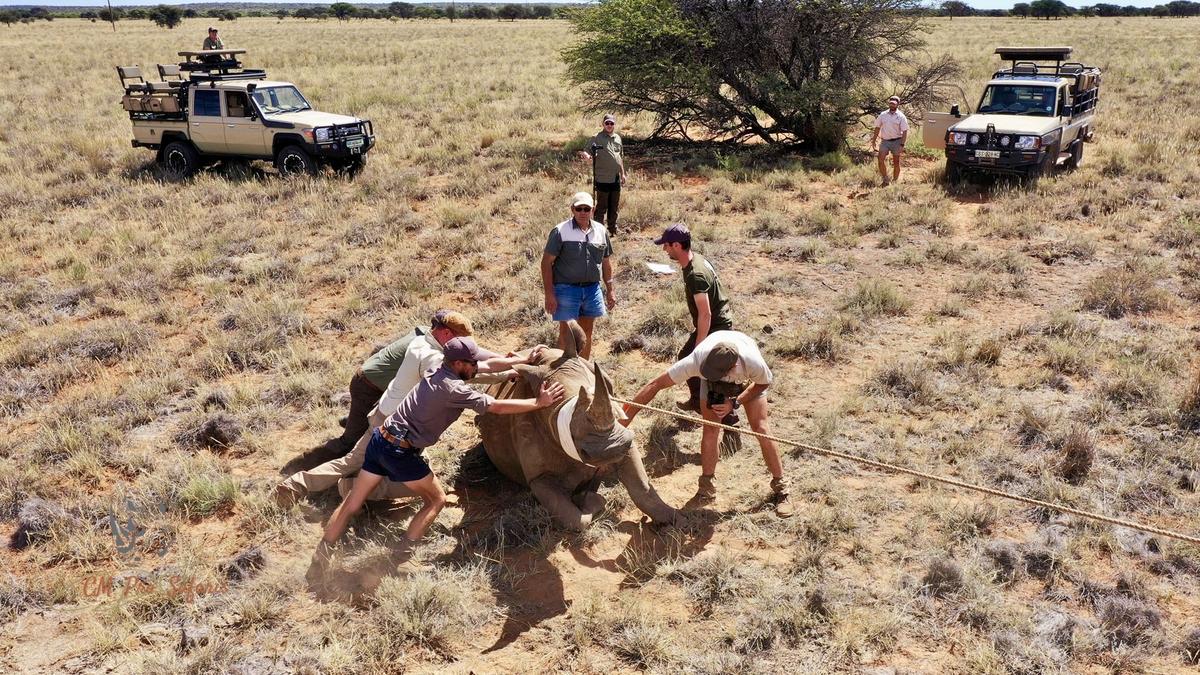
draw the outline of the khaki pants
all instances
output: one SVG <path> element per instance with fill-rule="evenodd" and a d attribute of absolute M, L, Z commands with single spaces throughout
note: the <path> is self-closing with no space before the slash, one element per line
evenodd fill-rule
<path fill-rule="evenodd" d="M 320 465 L 310 470 L 297 472 L 286 479 L 283 483 L 295 493 L 305 495 L 321 492 L 337 485 L 340 493 L 344 498 L 353 482 L 353 477 L 362 467 L 365 457 L 366 447 L 374 430 L 384 423 L 386 418 L 377 408 L 370 411 L 368 431 L 362 435 L 348 454 Z M 395 499 L 416 496 L 413 492 L 400 483 L 396 483 L 385 478 L 368 497 L 370 501 Z"/>

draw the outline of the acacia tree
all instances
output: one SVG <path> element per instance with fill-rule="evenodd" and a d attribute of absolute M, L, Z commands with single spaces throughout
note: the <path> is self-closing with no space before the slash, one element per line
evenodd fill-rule
<path fill-rule="evenodd" d="M 149 10 L 148 16 L 155 24 L 161 27 L 172 29 L 177 26 L 182 22 L 183 14 L 182 10 L 178 7 L 163 5 L 159 5 Z"/>
<path fill-rule="evenodd" d="M 652 136 L 739 142 L 753 138 L 822 152 L 842 145 L 848 126 L 868 113 L 877 112 L 890 94 L 900 95 L 906 106 L 919 111 L 941 100 L 937 87 L 959 72 L 949 57 L 925 58 L 917 0 L 609 0 L 570 15 L 583 40 L 563 52 L 570 82 L 582 88 L 590 111 L 649 112 L 658 125 Z"/>

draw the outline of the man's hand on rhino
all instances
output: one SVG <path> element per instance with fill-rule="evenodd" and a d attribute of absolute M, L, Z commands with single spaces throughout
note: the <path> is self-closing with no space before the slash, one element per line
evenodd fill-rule
<path fill-rule="evenodd" d="M 561 383 L 555 382 L 543 382 L 541 386 L 536 400 L 539 407 L 547 407 L 563 399 L 565 393 L 565 389 Z"/>
<path fill-rule="evenodd" d="M 545 351 L 548 349 L 547 345 L 541 344 L 537 344 L 530 352 L 524 363 L 533 364 L 540 360 Z"/>

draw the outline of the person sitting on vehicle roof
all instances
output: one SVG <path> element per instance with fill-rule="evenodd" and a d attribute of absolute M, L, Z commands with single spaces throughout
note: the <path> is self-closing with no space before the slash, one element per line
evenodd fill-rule
<path fill-rule="evenodd" d="M 218 28 L 209 25 L 208 30 L 208 36 L 204 39 L 202 49 L 206 51 L 225 49 L 223 43 L 218 34 Z M 207 55 L 202 58 L 205 63 L 219 63 L 221 59 L 221 55 Z"/>

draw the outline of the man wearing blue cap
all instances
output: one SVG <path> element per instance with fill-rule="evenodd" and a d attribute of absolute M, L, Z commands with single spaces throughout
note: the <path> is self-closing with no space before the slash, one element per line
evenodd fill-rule
<path fill-rule="evenodd" d="M 464 382 L 477 375 L 479 362 L 487 356 L 470 337 L 456 337 L 443 346 L 443 361 L 440 368 L 428 372 L 418 385 L 406 396 L 397 409 L 381 426 L 375 429 L 366 450 L 365 459 L 349 493 L 330 519 L 315 553 L 307 575 L 310 583 L 321 584 L 329 564 L 332 547 L 346 530 L 350 520 L 361 508 L 368 497 L 385 478 L 402 485 L 424 501 L 422 507 L 409 523 L 400 555 L 406 555 L 421 538 L 446 503 L 446 493 L 422 456 L 423 450 L 434 444 L 464 410 L 471 409 L 477 413 L 514 414 L 528 412 L 552 405 L 563 398 L 563 385 L 556 383 L 543 383 L 535 399 L 499 400 L 469 387 Z"/>
<path fill-rule="evenodd" d="M 676 223 L 668 227 L 654 243 L 661 246 L 664 252 L 681 267 L 685 289 L 685 296 L 694 327 L 693 331 L 677 357 L 678 361 L 691 354 L 697 345 L 713 332 L 733 330 L 732 313 L 729 300 L 725 295 L 715 268 L 704 256 L 691 250 L 691 237 L 689 229 L 685 225 Z M 700 412 L 699 394 L 701 383 L 699 377 L 688 378 L 689 397 L 687 401 L 676 402 L 677 407 L 684 411 Z M 727 425 L 736 423 L 736 413 L 729 413 L 734 419 L 726 420 Z"/>

